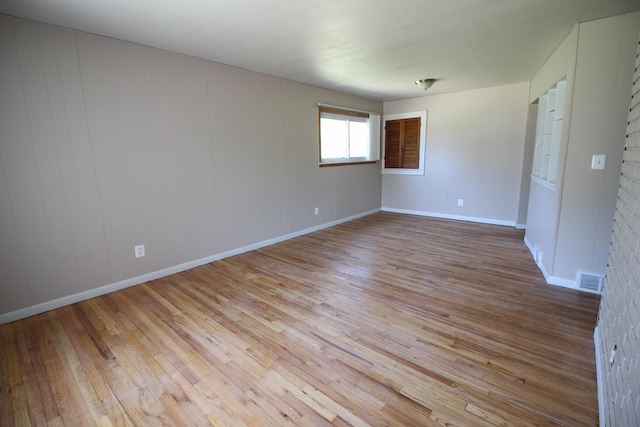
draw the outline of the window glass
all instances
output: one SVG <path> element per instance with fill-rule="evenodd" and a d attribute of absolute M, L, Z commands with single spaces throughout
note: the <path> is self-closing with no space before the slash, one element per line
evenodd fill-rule
<path fill-rule="evenodd" d="M 346 149 L 348 142 L 348 122 L 344 120 L 330 118 L 321 118 L 321 157 L 324 159 L 343 158 L 347 157 L 347 153 Z"/>
<path fill-rule="evenodd" d="M 374 162 L 379 160 L 379 146 L 380 124 L 379 115 L 375 114 L 330 107 L 319 106 L 320 157 L 319 162 L 321 166 L 325 165 L 348 164 L 367 162 Z"/>
<path fill-rule="evenodd" d="M 351 121 L 349 123 L 349 157 L 359 158 L 360 157 L 364 158 L 368 157 L 369 141 L 369 126 L 367 122 Z"/>

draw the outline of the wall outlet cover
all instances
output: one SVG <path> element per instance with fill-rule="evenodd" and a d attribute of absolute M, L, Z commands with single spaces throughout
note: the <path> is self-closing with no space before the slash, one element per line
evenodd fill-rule
<path fill-rule="evenodd" d="M 605 169 L 606 159 L 606 155 L 594 155 L 592 156 L 592 160 L 591 169 L 594 170 L 601 170 Z"/>
<path fill-rule="evenodd" d="M 138 245 L 134 246 L 134 254 L 136 258 L 144 257 L 145 255 L 145 246 L 143 245 Z"/>

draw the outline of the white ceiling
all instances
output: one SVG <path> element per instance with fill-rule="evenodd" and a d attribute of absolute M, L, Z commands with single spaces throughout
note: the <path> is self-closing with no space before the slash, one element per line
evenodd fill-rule
<path fill-rule="evenodd" d="M 0 13 L 58 25 L 199 57 L 292 80 L 385 101 L 422 96 L 426 93 L 413 84 L 417 78 L 435 78 L 439 80 L 426 94 L 432 94 L 529 81 L 576 23 L 640 10 L 640 0 L 0 0 Z"/>

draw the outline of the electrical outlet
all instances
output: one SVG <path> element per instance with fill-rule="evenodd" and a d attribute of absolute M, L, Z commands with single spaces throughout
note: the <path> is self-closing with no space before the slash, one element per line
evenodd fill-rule
<path fill-rule="evenodd" d="M 462 207 L 464 204 L 464 199 L 458 199 L 458 202 L 457 203 L 459 207 Z"/>
<path fill-rule="evenodd" d="M 145 256 L 145 246 L 143 245 L 138 245 L 134 246 L 134 253 L 136 258 L 140 258 Z"/>
<path fill-rule="evenodd" d="M 318 216 L 319 214 L 319 207 L 315 207 L 314 212 L 315 216 Z"/>

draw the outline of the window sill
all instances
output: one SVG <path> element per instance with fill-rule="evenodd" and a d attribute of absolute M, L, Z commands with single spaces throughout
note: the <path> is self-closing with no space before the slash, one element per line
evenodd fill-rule
<path fill-rule="evenodd" d="M 531 178 L 533 182 L 535 182 L 540 185 L 553 191 L 557 191 L 557 185 L 556 183 L 547 181 L 539 177 L 532 175 L 531 174 Z"/>
<path fill-rule="evenodd" d="M 365 161 L 349 162 L 345 162 L 325 163 L 319 163 L 319 167 L 324 167 L 343 166 L 351 165 L 368 164 L 374 164 L 378 162 L 374 160 L 370 160 L 372 161 Z"/>
<path fill-rule="evenodd" d="M 400 169 L 402 168 L 394 169 L 389 168 L 387 169 L 382 169 L 381 173 L 384 175 L 424 175 L 424 170 L 422 169 Z"/>

